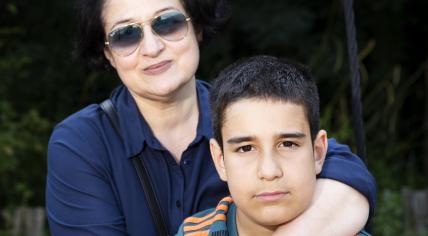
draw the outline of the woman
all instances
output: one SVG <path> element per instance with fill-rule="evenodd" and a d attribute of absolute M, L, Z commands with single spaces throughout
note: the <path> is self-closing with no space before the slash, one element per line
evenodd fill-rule
<path fill-rule="evenodd" d="M 109 120 L 97 104 L 91 105 L 72 115 L 56 126 L 49 143 L 48 152 L 48 172 L 46 192 L 47 211 L 51 232 L 56 235 L 155 235 L 155 228 L 141 187 L 130 158 L 138 155 L 148 168 L 170 234 L 174 234 L 184 218 L 198 211 L 212 207 L 228 192 L 225 184 L 219 180 L 209 155 L 209 139 L 212 135 L 208 99 L 208 85 L 194 78 L 199 61 L 199 43 L 223 22 L 225 4 L 221 1 L 209 0 L 86 0 L 77 5 L 79 18 L 76 53 L 79 57 L 91 64 L 112 66 L 123 84 L 114 90 L 110 98 L 117 110 L 120 129 L 120 135 L 115 130 Z M 325 169 L 321 177 L 338 180 L 344 183 L 324 179 L 317 182 L 318 197 L 314 200 L 313 207 L 296 221 L 284 227 L 282 232 L 293 233 L 299 232 L 312 233 L 323 231 L 328 235 L 338 232 L 342 234 L 348 230 L 358 231 L 367 220 L 368 207 L 366 197 L 373 208 L 375 195 L 374 181 L 362 162 L 350 152 L 347 147 L 331 141 Z M 328 231 L 328 224 L 336 224 L 339 231 Z M 336 218 L 346 214 L 348 218 Z M 303 231 L 301 224 L 306 225 Z"/>

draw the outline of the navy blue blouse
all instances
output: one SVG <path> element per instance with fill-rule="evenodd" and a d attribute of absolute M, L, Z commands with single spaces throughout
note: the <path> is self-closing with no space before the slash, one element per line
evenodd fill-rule
<path fill-rule="evenodd" d="M 197 90 L 200 113 L 196 137 L 183 153 L 180 163 L 176 162 L 172 155 L 166 150 L 156 138 L 140 113 L 132 97 L 126 87 L 120 86 L 112 92 L 111 99 L 118 112 L 123 142 L 98 104 L 91 105 L 70 116 L 55 127 L 48 146 L 48 169 L 46 191 L 46 209 L 52 235 L 104 235 L 156 235 L 156 231 L 137 175 L 130 158 L 140 154 L 147 166 L 169 228 L 171 235 L 175 234 L 183 219 L 199 211 L 214 207 L 225 196 L 229 195 L 227 186 L 218 176 L 209 153 L 209 140 L 212 136 L 211 123 L 209 108 L 209 86 L 201 81 L 197 81 Z M 327 157 L 320 177 L 338 180 L 358 190 L 368 198 L 371 208 L 374 209 L 376 193 L 375 181 L 361 160 L 351 152 L 347 146 L 339 144 L 330 138 Z"/>

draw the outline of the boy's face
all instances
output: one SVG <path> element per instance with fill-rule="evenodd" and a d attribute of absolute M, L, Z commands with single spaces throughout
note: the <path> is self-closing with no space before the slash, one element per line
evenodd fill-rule
<path fill-rule="evenodd" d="M 229 189 L 238 209 L 237 214 L 238 222 L 245 223 L 246 227 L 256 226 L 262 226 L 270 228 L 287 222 L 295 218 L 305 210 L 311 202 L 316 180 L 316 176 L 321 170 L 327 147 L 327 137 L 325 131 L 320 131 L 312 145 L 309 125 L 303 107 L 294 103 L 252 98 L 254 99 L 244 99 L 231 104 L 225 111 L 223 125 L 221 131 L 223 139 L 223 153 L 215 139 L 211 139 L 211 151 L 218 173 L 223 180 L 228 182 Z"/>

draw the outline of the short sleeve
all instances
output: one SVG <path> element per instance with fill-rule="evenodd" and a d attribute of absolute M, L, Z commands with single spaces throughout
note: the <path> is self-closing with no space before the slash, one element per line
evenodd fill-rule
<path fill-rule="evenodd" d="M 49 224 L 52 235 L 59 235 L 63 236 L 72 235 L 126 235 L 126 229 L 123 215 L 119 206 L 112 187 L 112 183 L 107 166 L 100 157 L 106 154 L 105 148 L 91 125 L 76 121 L 61 124 L 55 128 L 48 145 L 48 168 L 46 190 L 46 207 Z"/>

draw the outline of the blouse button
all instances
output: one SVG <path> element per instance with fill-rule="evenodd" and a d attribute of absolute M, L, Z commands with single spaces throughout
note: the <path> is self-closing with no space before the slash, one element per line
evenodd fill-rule
<path fill-rule="evenodd" d="M 189 165 L 191 161 L 189 160 L 184 160 L 183 163 L 185 165 Z"/>

